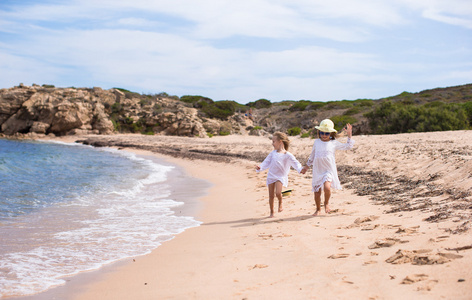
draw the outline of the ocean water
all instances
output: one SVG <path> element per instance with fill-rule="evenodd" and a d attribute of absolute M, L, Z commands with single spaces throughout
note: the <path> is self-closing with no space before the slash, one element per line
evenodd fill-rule
<path fill-rule="evenodd" d="M 184 230 L 201 224 L 192 217 L 174 212 L 183 209 L 197 197 L 204 194 L 209 185 L 203 181 L 188 177 L 174 166 L 145 157 L 140 157 L 128 152 L 111 149 L 97 148 L 76 144 L 5 140 L 0 138 L 0 297 L 18 296 L 34 294 L 65 283 L 65 278 L 85 271 L 95 270 L 106 264 L 127 258 L 146 254 Z M 191 186 L 193 191 L 185 193 L 179 186 Z"/>

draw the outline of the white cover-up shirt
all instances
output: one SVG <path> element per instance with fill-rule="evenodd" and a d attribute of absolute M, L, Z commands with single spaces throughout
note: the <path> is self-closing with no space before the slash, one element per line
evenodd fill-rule
<path fill-rule="evenodd" d="M 273 150 L 263 161 L 260 166 L 260 170 L 257 170 L 257 172 L 262 171 L 268 168 L 267 182 L 266 180 L 267 185 L 279 181 L 282 183 L 284 187 L 288 187 L 288 176 L 291 166 L 300 173 L 302 169 L 301 163 L 290 152 L 280 153 L 276 151 L 278 150 Z"/>
<path fill-rule="evenodd" d="M 320 139 L 315 139 L 311 154 L 308 159 L 307 166 L 313 166 L 312 187 L 312 191 L 316 192 L 322 189 L 325 181 L 331 181 L 331 188 L 341 190 L 342 188 L 338 176 L 335 160 L 335 150 L 348 150 L 352 148 L 354 144 L 354 140 L 348 138 L 347 143 L 342 143 L 336 140 L 330 140 L 325 142 Z"/>

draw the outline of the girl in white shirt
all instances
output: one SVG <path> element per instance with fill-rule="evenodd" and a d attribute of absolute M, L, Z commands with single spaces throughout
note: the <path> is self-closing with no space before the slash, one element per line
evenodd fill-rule
<path fill-rule="evenodd" d="M 337 131 L 334 129 L 334 125 L 332 121 L 327 118 L 320 123 L 320 126 L 315 126 L 318 131 L 318 138 L 314 142 L 311 154 L 308 159 L 306 166 L 302 169 L 301 173 L 305 174 L 309 167 L 313 165 L 312 188 L 313 189 L 316 206 L 316 212 L 312 215 L 316 216 L 320 213 L 321 207 L 321 194 L 324 190 L 324 204 L 326 213 L 330 212 L 329 206 L 329 201 L 331 194 L 331 189 L 341 189 L 341 185 L 338 177 L 335 159 L 335 150 L 347 150 L 353 147 L 354 141 L 351 139 L 352 135 L 352 128 L 351 124 L 347 124 L 345 128 L 348 136 L 347 143 L 342 143 L 336 140 L 335 140 Z"/>
<path fill-rule="evenodd" d="M 288 175 L 291 166 L 300 173 L 302 170 L 302 166 L 298 160 L 288 151 L 290 142 L 286 134 L 281 132 L 277 132 L 273 134 L 272 143 L 274 149 L 264 160 L 260 165 L 256 167 L 257 172 L 268 169 L 267 180 L 266 182 L 268 187 L 269 195 L 270 217 L 274 217 L 274 199 L 276 196 L 279 202 L 278 212 L 283 211 L 282 202 L 282 188 L 288 186 Z"/>

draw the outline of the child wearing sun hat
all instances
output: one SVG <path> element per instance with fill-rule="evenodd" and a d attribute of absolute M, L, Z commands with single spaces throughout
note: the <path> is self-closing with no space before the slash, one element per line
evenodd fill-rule
<path fill-rule="evenodd" d="M 352 135 L 352 126 L 348 123 L 344 129 L 348 136 L 347 143 L 342 143 L 336 140 L 337 132 L 334 128 L 334 124 L 330 119 L 326 119 L 321 122 L 319 126 L 316 126 L 318 138 L 314 142 L 313 148 L 305 166 L 300 173 L 304 174 L 310 166 L 313 166 L 312 186 L 312 190 L 314 193 L 316 208 L 316 212 L 312 215 L 317 216 L 321 210 L 321 193 L 324 192 L 324 204 L 326 213 L 330 213 L 329 202 L 331 194 L 331 189 L 341 189 L 341 185 L 338 177 L 335 159 L 335 150 L 347 150 L 352 149 L 355 141 L 351 139 Z"/>

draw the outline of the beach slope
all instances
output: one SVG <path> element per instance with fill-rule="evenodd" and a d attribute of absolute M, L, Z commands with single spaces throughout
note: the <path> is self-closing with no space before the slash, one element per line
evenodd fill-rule
<path fill-rule="evenodd" d="M 205 139 L 128 135 L 85 137 L 81 140 L 100 141 L 107 145 L 151 153 L 183 167 L 192 176 L 210 181 L 213 185 L 201 200 L 203 205 L 196 218 L 204 223 L 200 226 L 186 230 L 148 255 L 134 258 L 110 271 L 91 275 L 95 279 L 66 296 L 71 299 L 368 299 L 471 299 L 472 292 L 472 237 L 470 229 L 472 212 L 472 145 L 472 131 L 418 133 L 382 136 L 354 136 L 356 143 L 354 150 L 337 153 L 337 162 L 344 189 L 333 193 L 331 201 L 332 213 L 313 217 L 314 203 L 311 191 L 311 174 L 302 175 L 292 170 L 289 176 L 289 187 L 294 191 L 284 199 L 284 211 L 276 214 L 275 218 L 269 218 L 265 172 L 257 174 L 254 168 L 273 148 L 268 137 L 227 136 Z M 303 164 L 310 152 L 313 139 L 292 138 L 292 152 Z"/>

